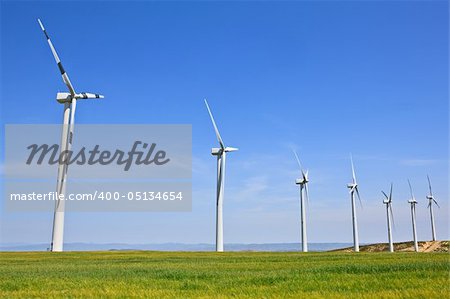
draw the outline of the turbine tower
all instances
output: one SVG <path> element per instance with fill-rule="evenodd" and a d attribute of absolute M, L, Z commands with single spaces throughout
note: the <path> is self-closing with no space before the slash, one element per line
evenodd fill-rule
<path fill-rule="evenodd" d="M 384 199 L 383 202 L 386 206 L 388 235 L 389 243 L 389 251 L 394 253 L 394 249 L 392 237 L 391 220 L 394 222 L 392 208 L 392 190 L 393 186 L 391 182 L 391 184 L 390 192 L 389 197 L 383 190 L 382 192 L 385 197 L 385 201 Z"/>
<path fill-rule="evenodd" d="M 305 197 L 309 202 L 308 187 L 308 171 L 305 172 L 303 169 L 296 151 L 293 151 L 295 156 L 301 172 L 302 178 L 296 179 L 295 183 L 300 186 L 300 199 L 301 221 L 301 230 L 302 252 L 308 252 L 307 234 L 306 227 L 306 216 Z"/>
<path fill-rule="evenodd" d="M 217 182 L 216 205 L 216 252 L 223 252 L 223 206 L 224 190 L 225 168 L 226 156 L 228 152 L 238 151 L 238 148 L 228 147 L 225 146 L 221 137 L 218 129 L 209 106 L 205 98 L 205 104 L 212 122 L 220 148 L 212 148 L 211 152 L 213 156 L 217 156 Z"/>
<path fill-rule="evenodd" d="M 70 92 L 57 92 L 57 101 L 62 104 L 64 104 L 63 117 L 63 123 L 61 137 L 60 153 L 66 153 L 71 150 L 73 139 L 76 105 L 78 99 L 95 99 L 104 98 L 102 95 L 82 92 L 77 94 L 67 74 L 64 69 L 60 59 L 40 19 L 37 20 L 47 40 L 49 46 L 56 62 L 62 77 L 63 81 Z M 65 208 L 65 200 L 60 200 L 59 195 L 55 203 L 55 208 L 53 222 L 52 236 L 51 251 L 63 251 L 64 214 Z M 61 161 L 66 159 L 60 159 L 58 167 L 57 186 L 57 194 L 65 196 L 68 166 L 68 161 Z"/>
<path fill-rule="evenodd" d="M 361 204 L 361 200 L 356 179 L 356 178 L 353 161 L 352 157 L 351 156 L 352 176 L 352 183 L 348 184 L 347 186 L 350 190 L 351 199 L 352 211 L 353 232 L 354 250 L 355 252 L 359 252 L 359 240 L 357 222 L 356 210 L 355 199 L 355 192 Z"/>
<path fill-rule="evenodd" d="M 431 224 L 432 234 L 432 241 L 436 241 L 436 236 L 434 219 L 433 206 L 433 204 L 435 204 L 440 208 L 439 204 L 438 204 L 433 195 L 432 190 L 430 179 L 428 175 L 427 176 L 429 188 L 429 195 L 425 196 L 428 200 L 428 207 L 430 211 Z"/>
<path fill-rule="evenodd" d="M 413 232 L 413 236 L 414 248 L 416 252 L 419 252 L 418 241 L 417 241 L 416 222 L 416 211 L 415 206 L 417 203 L 416 199 L 415 199 L 411 185 L 409 180 L 408 178 L 409 190 L 410 188 L 411 199 L 407 201 L 410 203 L 411 209 L 412 224 Z"/>

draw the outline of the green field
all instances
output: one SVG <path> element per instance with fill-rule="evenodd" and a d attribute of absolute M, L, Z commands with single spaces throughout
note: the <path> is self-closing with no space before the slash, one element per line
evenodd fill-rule
<path fill-rule="evenodd" d="M 372 298 L 376 297 L 391 298 L 450 298 L 450 262 L 448 253 L 306 253 L 273 253 L 239 252 L 222 253 L 206 252 L 164 252 L 128 251 L 126 252 L 74 252 L 56 253 L 40 252 L 18 253 L 0 253 L 0 296 L 5 298 L 24 297 L 152 297 L 156 298 L 167 297 L 195 298 L 200 297 L 226 297 L 230 296 L 242 298 L 250 297 L 317 298 Z"/>

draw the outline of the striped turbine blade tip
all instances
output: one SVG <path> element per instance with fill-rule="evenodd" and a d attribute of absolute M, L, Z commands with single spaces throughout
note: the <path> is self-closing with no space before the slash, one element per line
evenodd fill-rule
<path fill-rule="evenodd" d="M 57 64 L 61 74 L 62 76 L 65 72 L 65 71 L 63 67 L 61 62 L 58 62 Z"/>

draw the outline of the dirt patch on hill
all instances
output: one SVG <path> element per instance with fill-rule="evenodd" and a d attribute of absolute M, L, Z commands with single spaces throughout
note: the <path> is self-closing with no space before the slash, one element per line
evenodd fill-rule
<path fill-rule="evenodd" d="M 450 241 L 424 241 L 418 243 L 419 247 L 419 252 L 449 252 L 450 245 Z M 360 246 L 360 252 L 381 252 L 389 250 L 389 243 L 379 243 L 377 244 L 373 244 Z M 414 246 L 413 242 L 401 242 L 399 243 L 394 243 L 394 251 L 407 252 L 409 251 L 414 252 Z M 353 252 L 353 247 L 348 248 L 340 249 L 334 251 L 347 252 Z"/>

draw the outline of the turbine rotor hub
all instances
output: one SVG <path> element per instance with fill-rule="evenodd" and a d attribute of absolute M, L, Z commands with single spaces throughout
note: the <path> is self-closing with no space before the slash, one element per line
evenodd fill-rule
<path fill-rule="evenodd" d="M 357 184 L 353 183 L 349 183 L 351 184 L 347 184 L 347 188 L 352 189 L 356 188 L 357 186 Z"/>

